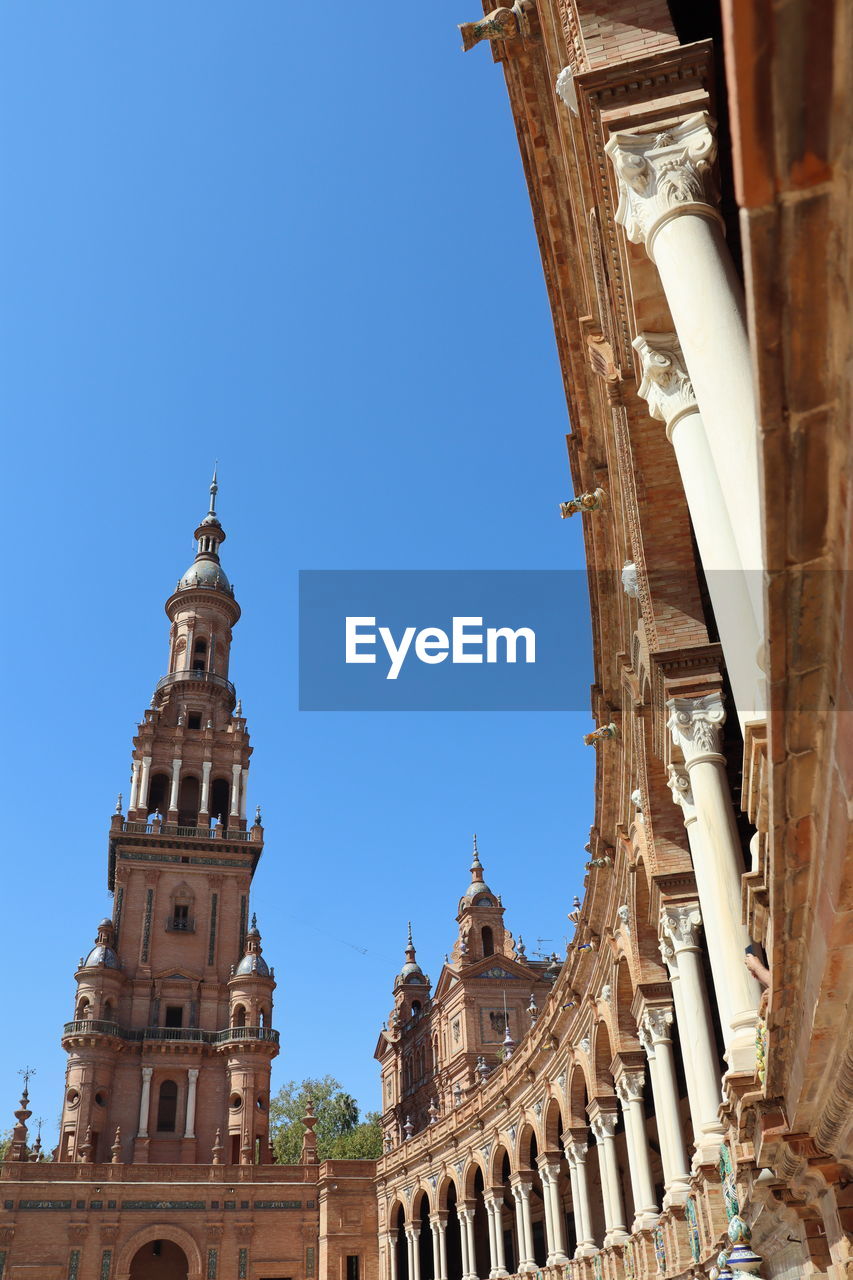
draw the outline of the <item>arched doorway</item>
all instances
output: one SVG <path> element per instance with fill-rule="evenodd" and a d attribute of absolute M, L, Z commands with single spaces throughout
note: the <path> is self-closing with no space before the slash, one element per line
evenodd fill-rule
<path fill-rule="evenodd" d="M 188 1280 L 189 1268 L 187 1257 L 182 1248 L 171 1240 L 151 1240 L 136 1251 L 131 1264 L 130 1280 Z"/>

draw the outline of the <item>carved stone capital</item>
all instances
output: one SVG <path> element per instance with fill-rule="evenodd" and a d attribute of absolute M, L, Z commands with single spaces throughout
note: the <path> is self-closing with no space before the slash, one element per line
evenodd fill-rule
<path fill-rule="evenodd" d="M 600 1112 L 591 1122 L 591 1128 L 596 1138 L 599 1142 L 603 1142 L 607 1138 L 611 1138 L 614 1136 L 617 1122 L 617 1114 L 608 1112 Z"/>
<path fill-rule="evenodd" d="M 573 1138 L 568 1138 L 564 1140 L 564 1149 L 566 1156 L 568 1162 L 576 1166 L 580 1164 L 584 1164 L 588 1149 L 588 1145 Z"/>
<path fill-rule="evenodd" d="M 645 1084 L 645 1071 L 624 1071 L 616 1083 L 616 1091 L 622 1102 L 626 1105 L 632 1101 L 642 1101 Z"/>
<path fill-rule="evenodd" d="M 722 727 L 727 717 L 721 693 L 716 692 L 697 698 L 673 698 L 666 701 L 670 713 L 667 724 L 671 732 L 673 743 L 680 748 L 688 768 L 700 759 L 712 757 L 723 761 L 722 748 Z"/>
<path fill-rule="evenodd" d="M 687 948 L 699 949 L 698 931 L 703 923 L 698 903 L 683 905 L 666 904 L 662 907 L 660 924 L 662 933 L 671 939 L 675 946 L 676 953 Z"/>
<path fill-rule="evenodd" d="M 668 778 L 667 783 L 672 795 L 673 802 L 681 807 L 686 823 L 695 817 L 695 804 L 688 772 L 683 766 L 670 764 L 668 768 Z"/>
<path fill-rule="evenodd" d="M 659 1042 L 670 1041 L 670 1028 L 673 1023 L 673 1011 L 671 1006 L 660 1007 L 662 1006 L 646 1009 L 642 1022 L 642 1031 L 646 1033 L 653 1045 Z"/>
<path fill-rule="evenodd" d="M 661 228 L 674 218 L 687 214 L 722 221 L 716 209 L 717 194 L 711 172 L 716 154 L 715 123 L 707 113 L 699 112 L 662 131 L 619 132 L 611 136 L 605 148 L 613 163 L 619 186 L 619 202 L 615 217 L 633 243 L 643 243 L 649 256 L 654 261 L 654 241 Z"/>
<path fill-rule="evenodd" d="M 632 344 L 640 357 L 642 376 L 638 391 L 639 396 L 647 401 L 650 415 L 666 424 L 667 437 L 671 440 L 674 427 L 683 416 L 698 411 L 695 393 L 677 337 L 674 333 L 664 334 L 645 333 L 638 336 Z"/>

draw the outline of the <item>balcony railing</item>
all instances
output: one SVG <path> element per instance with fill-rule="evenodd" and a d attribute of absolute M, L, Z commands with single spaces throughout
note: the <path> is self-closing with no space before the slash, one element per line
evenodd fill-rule
<path fill-rule="evenodd" d="M 86 1035 L 106 1035 L 133 1042 L 156 1041 L 186 1042 L 219 1045 L 235 1041 L 258 1041 L 279 1044 L 279 1032 L 272 1028 L 251 1026 L 226 1028 L 219 1031 L 206 1031 L 199 1028 L 149 1027 L 138 1029 L 127 1029 L 114 1022 L 92 1019 L 79 1019 L 64 1024 L 63 1037 Z"/>
<path fill-rule="evenodd" d="M 232 1041 L 259 1040 L 279 1044 L 279 1032 L 271 1028 L 252 1026 L 231 1027 L 214 1034 L 214 1043 L 220 1044 Z"/>
<path fill-rule="evenodd" d="M 235 842 L 250 842 L 252 838 L 251 830 L 245 831 L 234 828 L 188 826 L 159 822 L 125 821 L 122 825 L 122 830 L 128 834 L 175 836 L 182 838 L 210 840 L 215 838 Z"/>
<path fill-rule="evenodd" d="M 163 677 L 157 682 L 154 692 L 155 696 L 163 689 L 174 683 L 185 682 L 198 682 L 210 684 L 226 690 L 233 698 L 237 697 L 233 683 L 217 673 L 205 670 L 184 669 L 172 672 Z"/>
<path fill-rule="evenodd" d="M 194 918 L 184 917 L 176 917 L 170 914 L 166 918 L 166 930 L 172 932 L 195 933 L 195 922 Z"/>

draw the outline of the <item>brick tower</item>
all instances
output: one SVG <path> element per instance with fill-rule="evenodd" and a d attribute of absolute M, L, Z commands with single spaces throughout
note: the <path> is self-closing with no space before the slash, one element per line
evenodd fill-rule
<path fill-rule="evenodd" d="M 209 511 L 196 530 L 197 555 L 164 606 L 171 623 L 168 672 L 159 682 L 133 742 L 131 795 L 126 820 L 118 804 L 110 828 L 108 882 L 114 897 L 113 918 L 101 921 L 92 951 L 79 964 L 74 1020 L 65 1025 L 63 1040 L 68 1060 L 59 1149 L 59 1160 L 119 1161 L 162 1165 L 203 1163 L 254 1164 L 269 1162 L 268 1126 L 270 1065 L 278 1050 L 278 1033 L 270 1028 L 275 979 L 264 957 L 254 916 L 249 927 L 249 887 L 264 845 L 260 814 L 247 830 L 246 799 L 251 748 L 242 709 L 228 675 L 232 629 L 241 612 L 219 558 L 225 534 L 215 510 L 217 484 L 214 472 Z"/>

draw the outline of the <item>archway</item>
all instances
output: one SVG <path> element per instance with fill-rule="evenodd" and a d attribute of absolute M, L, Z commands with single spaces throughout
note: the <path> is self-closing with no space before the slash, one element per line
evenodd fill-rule
<path fill-rule="evenodd" d="M 408 1243 L 405 1230 L 405 1213 L 401 1203 L 397 1208 L 391 1219 L 395 1234 L 392 1247 L 395 1251 L 396 1263 L 396 1274 L 397 1280 L 410 1280 L 408 1262 Z"/>
<path fill-rule="evenodd" d="M 160 1239 L 147 1242 L 135 1253 L 130 1270 L 130 1280 L 188 1280 L 189 1266 L 186 1255 L 181 1247 L 173 1241 Z"/>
<path fill-rule="evenodd" d="M 116 1261 L 114 1280 L 202 1280 L 202 1261 L 200 1249 L 189 1232 L 173 1224 L 152 1223 L 134 1233 L 119 1251 Z M 160 1241 L 160 1253 L 156 1253 L 152 1247 Z"/>

